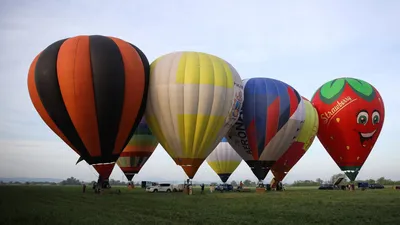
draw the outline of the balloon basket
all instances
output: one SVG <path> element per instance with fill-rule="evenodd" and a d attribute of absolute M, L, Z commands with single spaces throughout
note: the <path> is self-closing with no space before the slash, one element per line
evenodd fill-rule
<path fill-rule="evenodd" d="M 265 189 L 266 188 L 262 188 L 258 187 L 256 189 L 256 193 L 262 193 L 266 192 Z"/>
<path fill-rule="evenodd" d="M 182 193 L 188 195 L 189 193 L 189 189 L 185 187 L 186 188 L 184 188 Z"/>
<path fill-rule="evenodd" d="M 193 193 L 193 189 L 191 188 L 187 188 L 185 187 L 182 192 L 186 195 L 192 195 Z"/>

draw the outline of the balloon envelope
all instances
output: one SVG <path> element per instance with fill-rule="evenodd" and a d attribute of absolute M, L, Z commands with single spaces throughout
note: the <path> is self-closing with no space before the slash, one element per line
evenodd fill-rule
<path fill-rule="evenodd" d="M 102 180 L 109 179 L 110 176 L 114 168 L 115 164 L 116 163 L 103 163 L 101 164 L 96 164 L 92 165 L 94 169 L 98 172 L 102 179 L 99 180 Z"/>
<path fill-rule="evenodd" d="M 303 97 L 302 96 L 303 100 L 305 109 L 305 118 L 304 123 L 296 139 L 289 148 L 276 162 L 272 167 L 271 170 L 274 176 L 277 181 L 282 181 L 287 174 L 292 168 L 301 158 L 309 148 L 313 142 L 317 133 L 318 129 L 319 121 L 318 115 L 316 110 L 313 106 L 310 101 Z"/>
<path fill-rule="evenodd" d="M 66 143 L 87 162 L 91 165 L 105 163 L 115 163 L 144 113 L 147 96 L 149 69 L 148 61 L 143 53 L 136 46 L 117 38 L 94 35 L 92 36 L 80 36 L 64 39 L 51 44 L 34 59 L 31 65 L 28 76 L 28 86 L 30 97 L 35 108 L 46 124 Z"/>
<path fill-rule="evenodd" d="M 147 124 L 145 118 L 142 119 L 134 134 L 125 148 L 122 152 L 117 162 L 122 171 L 129 181 L 131 181 L 134 175 L 138 173 L 157 147 L 158 143 L 156 137 L 152 135 L 152 133 Z"/>
<path fill-rule="evenodd" d="M 377 89 L 370 84 L 362 80 L 353 78 L 339 78 L 326 83 L 319 88 L 314 95 L 311 101 L 319 115 L 319 130 L 317 135 L 322 144 L 342 171 L 348 176 L 351 181 L 354 181 L 363 165 L 370 153 L 381 132 L 384 121 L 385 113 L 384 103 Z"/>
<path fill-rule="evenodd" d="M 285 152 L 297 137 L 304 121 L 305 113 L 303 101 L 297 91 L 292 87 L 284 82 L 268 78 L 252 78 L 244 81 L 244 101 L 241 113 L 241 116 L 229 132 L 227 136 L 228 141 L 241 157 L 245 160 L 259 180 L 264 180 L 271 167 Z"/>
<path fill-rule="evenodd" d="M 173 52 L 157 59 L 151 65 L 149 93 L 146 114 L 146 119 L 153 133 L 174 161 L 183 168 L 189 178 L 193 178 L 201 164 L 221 140 L 226 133 L 238 118 L 243 98 L 243 86 L 239 75 L 231 65 L 222 59 L 209 54 L 196 52 Z"/>
<path fill-rule="evenodd" d="M 216 172 L 224 184 L 227 180 L 228 180 L 230 176 L 236 169 L 239 165 L 241 163 L 242 159 L 230 145 L 224 137 L 221 142 L 218 145 L 211 153 L 207 158 L 207 162 L 212 169 Z"/>

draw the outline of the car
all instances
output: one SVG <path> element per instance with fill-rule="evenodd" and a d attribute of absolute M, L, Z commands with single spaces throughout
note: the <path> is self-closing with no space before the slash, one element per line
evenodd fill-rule
<path fill-rule="evenodd" d="M 362 189 L 362 188 L 366 189 L 364 188 L 369 188 L 370 185 L 366 182 L 358 182 L 357 186 L 358 184 L 358 188 Z"/>
<path fill-rule="evenodd" d="M 384 186 L 381 184 L 369 184 L 369 189 L 384 189 Z"/>
<path fill-rule="evenodd" d="M 148 192 L 153 192 L 151 193 L 158 192 L 172 192 L 173 188 L 173 185 L 169 183 L 162 183 L 158 184 L 153 186 L 153 185 L 149 187 L 146 188 L 147 193 Z"/>
<path fill-rule="evenodd" d="M 183 192 L 184 188 L 184 184 L 174 184 L 176 185 L 172 185 L 172 188 L 173 192 Z"/>
<path fill-rule="evenodd" d="M 230 184 L 221 184 L 215 187 L 215 191 L 231 191 L 233 190 L 233 186 Z"/>
<path fill-rule="evenodd" d="M 150 181 L 142 181 L 141 187 L 146 189 L 148 187 L 154 186 L 158 185 L 158 183 Z"/>
<path fill-rule="evenodd" d="M 334 190 L 335 188 L 333 184 L 323 184 L 317 189 L 322 190 Z"/>

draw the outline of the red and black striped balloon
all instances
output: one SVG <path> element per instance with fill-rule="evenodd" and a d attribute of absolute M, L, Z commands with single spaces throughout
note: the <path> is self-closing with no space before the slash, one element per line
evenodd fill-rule
<path fill-rule="evenodd" d="M 78 36 L 57 41 L 49 46 L 38 55 L 31 64 L 28 76 L 28 87 L 30 96 L 34 106 L 41 117 L 50 128 L 86 161 L 91 164 L 115 162 L 133 134 L 141 119 L 145 110 L 149 80 L 149 64 L 147 58 L 139 48 L 118 38 L 95 35 L 90 36 Z"/>

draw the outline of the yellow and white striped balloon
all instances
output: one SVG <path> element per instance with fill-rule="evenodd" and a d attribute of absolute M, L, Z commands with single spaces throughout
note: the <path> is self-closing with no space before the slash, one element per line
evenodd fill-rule
<path fill-rule="evenodd" d="M 222 140 L 206 159 L 206 160 L 209 165 L 217 174 L 224 183 L 228 180 L 230 176 L 236 169 L 239 165 L 241 163 L 242 159 L 238 154 L 232 147 L 228 142 L 225 136 Z"/>
<path fill-rule="evenodd" d="M 243 100 L 243 85 L 239 75 L 232 65 L 220 58 L 209 54 L 197 52 L 174 52 L 157 58 L 151 65 L 150 72 L 150 80 L 146 112 L 146 119 L 150 128 L 161 144 L 177 164 L 181 166 L 189 177 L 193 178 L 199 167 L 218 144 L 226 133 L 238 119 Z"/>

